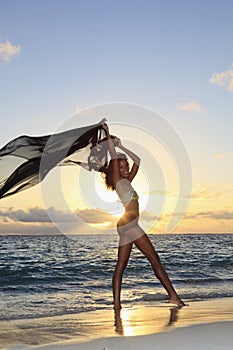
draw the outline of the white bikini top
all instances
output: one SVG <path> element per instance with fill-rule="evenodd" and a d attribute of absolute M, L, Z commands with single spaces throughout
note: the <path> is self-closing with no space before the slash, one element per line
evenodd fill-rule
<path fill-rule="evenodd" d="M 126 179 L 122 179 L 118 181 L 116 185 L 116 191 L 120 200 L 125 207 L 128 205 L 131 200 L 138 200 L 139 198 L 138 194 L 137 193 L 133 188 L 130 181 Z"/>

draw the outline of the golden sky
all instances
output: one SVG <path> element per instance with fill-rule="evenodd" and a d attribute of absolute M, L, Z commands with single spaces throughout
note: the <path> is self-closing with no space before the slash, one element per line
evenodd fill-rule
<path fill-rule="evenodd" d="M 128 146 L 142 157 L 141 172 L 133 184 L 140 196 L 141 224 L 148 232 L 161 233 L 167 232 L 169 223 L 174 232 L 233 232 L 233 209 L 232 205 L 233 185 L 233 140 L 232 136 L 233 122 L 233 102 L 232 2 L 224 0 L 209 6 L 209 2 L 180 0 L 169 5 L 163 1 L 135 2 L 131 1 L 105 2 L 65 1 L 57 2 L 29 1 L 3 2 L 0 13 L 0 54 L 1 128 L 0 133 L 1 147 L 19 135 L 44 135 L 51 134 L 62 126 L 66 129 L 97 122 L 106 116 L 113 131 L 125 141 Z M 77 169 L 63 169 L 62 176 L 52 177 L 59 172 L 56 168 L 44 184 L 0 201 L 0 233 L 48 233 L 66 229 L 77 233 L 98 231 L 115 232 L 114 225 L 121 212 L 120 203 L 104 190 L 100 180 L 93 174 L 82 174 L 81 179 Z M 153 117 L 148 118 L 139 107 L 134 109 L 135 116 L 129 116 L 129 107 L 123 114 L 119 106 L 105 114 L 106 108 L 100 108 L 95 115 L 93 106 L 120 101 L 142 106 L 165 116 L 174 137 L 175 129 L 189 156 L 192 172 L 192 195 L 189 202 L 190 188 L 185 191 L 185 178 L 188 165 L 173 146 L 163 124 L 154 124 L 161 129 L 154 128 Z M 130 117 L 131 127 L 127 129 L 122 126 Z M 48 213 L 59 225 L 59 230 L 50 220 Z M 140 131 L 133 127 L 134 121 L 141 126 Z M 158 137 L 154 140 L 149 130 Z"/>

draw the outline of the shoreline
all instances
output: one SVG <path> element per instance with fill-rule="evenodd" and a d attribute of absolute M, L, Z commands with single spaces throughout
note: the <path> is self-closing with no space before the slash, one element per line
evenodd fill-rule
<path fill-rule="evenodd" d="M 78 349 L 95 349 L 100 350 L 107 347 L 111 350 L 116 348 L 106 345 L 95 345 L 98 344 L 105 344 L 109 341 L 117 346 L 118 340 L 122 345 L 126 341 L 135 342 L 135 350 L 137 345 L 137 340 L 151 338 L 160 336 L 165 339 L 171 337 L 174 332 L 181 332 L 183 336 L 190 329 L 198 326 L 199 330 L 195 328 L 199 333 L 203 328 L 215 329 L 214 334 L 218 334 L 218 329 L 222 327 L 225 329 L 232 328 L 233 322 L 233 298 L 224 298 L 201 301 L 194 301 L 187 302 L 187 306 L 180 308 L 168 303 L 155 302 L 142 305 L 138 303 L 131 307 L 122 309 L 120 315 L 114 315 L 113 309 L 93 311 L 86 313 L 72 314 L 42 318 L 5 321 L 0 321 L 0 334 L 1 344 L 0 349 L 49 349 L 54 350 L 58 348 L 65 349 L 70 346 L 74 350 L 78 343 Z M 233 341 L 233 337 L 231 334 L 231 345 Z"/>

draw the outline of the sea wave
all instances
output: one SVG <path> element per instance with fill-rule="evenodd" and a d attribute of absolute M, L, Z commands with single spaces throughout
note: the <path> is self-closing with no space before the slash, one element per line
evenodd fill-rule
<path fill-rule="evenodd" d="M 0 320 L 28 317 L 38 317 L 82 312 L 112 307 L 112 275 L 115 267 L 117 254 L 117 236 L 105 235 L 79 235 L 74 241 L 65 236 L 0 236 L 0 292 L 1 296 L 0 307 Z M 233 244 L 233 235 L 218 234 L 186 235 L 171 235 L 151 235 L 150 237 L 168 273 L 180 296 L 185 300 L 203 300 L 209 298 L 233 297 Z M 124 273 L 122 295 L 123 304 L 127 305 L 136 302 L 146 303 L 163 302 L 167 299 L 167 295 L 154 275 L 150 265 L 143 255 L 135 247 L 127 268 Z M 109 245 L 105 244 L 108 239 Z"/>

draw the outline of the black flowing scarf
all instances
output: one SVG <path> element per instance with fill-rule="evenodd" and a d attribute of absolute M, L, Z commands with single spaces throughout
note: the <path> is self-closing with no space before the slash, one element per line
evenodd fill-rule
<path fill-rule="evenodd" d="M 106 140 L 105 132 L 100 121 L 100 123 L 50 135 L 38 137 L 24 136 L 20 136 L 12 140 L 3 147 L 0 151 L 0 199 L 14 194 L 31 187 L 37 184 L 44 179 L 51 169 L 58 165 L 68 165 L 77 164 L 83 167 L 87 170 L 104 171 L 107 161 L 107 151 L 106 142 L 101 142 Z"/>

